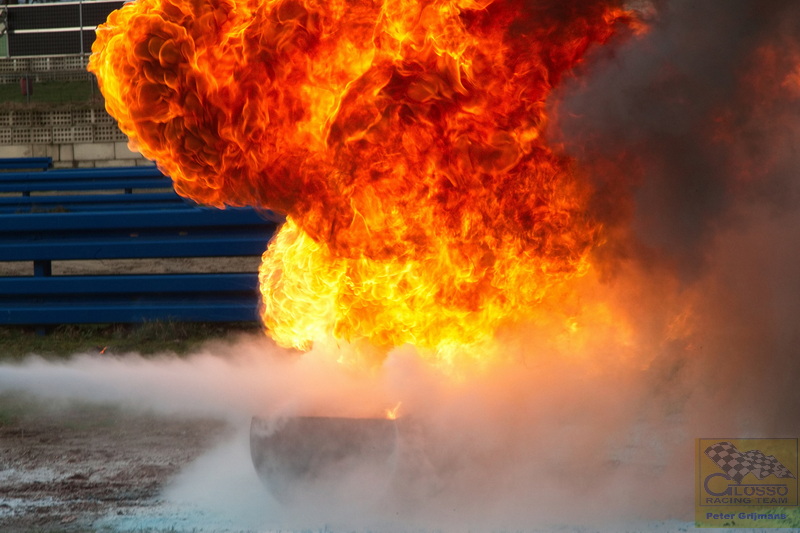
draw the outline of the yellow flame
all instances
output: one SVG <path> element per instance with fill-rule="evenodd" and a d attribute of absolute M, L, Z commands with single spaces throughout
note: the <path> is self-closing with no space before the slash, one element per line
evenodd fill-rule
<path fill-rule="evenodd" d="M 402 402 L 398 402 L 395 406 L 391 408 L 387 408 L 385 411 L 385 417 L 389 420 L 395 420 L 398 418 L 399 412 Z"/>

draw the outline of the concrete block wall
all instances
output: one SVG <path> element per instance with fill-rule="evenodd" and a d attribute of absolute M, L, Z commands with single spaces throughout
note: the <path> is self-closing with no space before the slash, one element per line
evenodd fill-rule
<path fill-rule="evenodd" d="M 77 143 L 45 144 L 5 145 L 0 145 L 0 158 L 19 157 L 52 157 L 54 168 L 81 168 L 138 166 L 153 165 L 152 161 L 146 159 L 140 154 L 129 149 L 127 142 L 121 141 L 113 142 Z"/>
<path fill-rule="evenodd" d="M 129 149 L 126 137 L 118 127 L 115 120 L 101 107 L 77 108 L 66 109 L 0 109 L 0 157 L 52 157 L 54 168 L 82 168 L 106 166 L 132 166 L 153 164 L 140 154 Z"/>

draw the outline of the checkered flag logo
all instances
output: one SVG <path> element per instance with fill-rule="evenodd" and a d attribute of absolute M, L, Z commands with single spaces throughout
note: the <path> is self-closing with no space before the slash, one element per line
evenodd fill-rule
<path fill-rule="evenodd" d="M 716 464 L 733 480 L 739 483 L 751 472 L 759 481 L 773 474 L 778 478 L 796 478 L 793 474 L 772 455 L 767 456 L 758 450 L 753 450 L 742 453 L 730 442 L 722 441 L 707 448 L 704 453 Z"/>

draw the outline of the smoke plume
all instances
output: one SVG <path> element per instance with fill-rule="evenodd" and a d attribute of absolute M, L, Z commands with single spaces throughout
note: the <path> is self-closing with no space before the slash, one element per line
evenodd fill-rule
<path fill-rule="evenodd" d="M 615 236 L 597 253 L 603 276 L 612 284 L 636 271 L 644 272 L 643 292 L 655 286 L 670 287 L 656 305 L 646 308 L 648 317 L 660 315 L 673 294 L 687 309 L 680 317 L 684 349 L 676 351 L 677 343 L 661 358 L 669 365 L 679 365 L 695 379 L 707 379 L 711 390 L 732 404 L 739 420 L 753 417 L 743 429 L 779 434 L 793 431 L 799 399 L 785 377 L 797 374 L 796 329 L 793 324 L 798 308 L 798 283 L 789 266 L 798 264 L 797 248 L 788 243 L 798 242 L 798 129 L 800 125 L 799 44 L 800 10 L 795 3 L 735 1 L 721 5 L 674 1 L 649 4 L 650 31 L 642 38 L 588 64 L 585 75 L 565 89 L 559 102 L 560 134 L 567 151 L 577 156 L 596 185 L 594 209 Z"/>

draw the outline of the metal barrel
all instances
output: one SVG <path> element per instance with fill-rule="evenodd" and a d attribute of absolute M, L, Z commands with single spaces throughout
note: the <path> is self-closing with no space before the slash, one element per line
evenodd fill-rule
<path fill-rule="evenodd" d="M 341 503 L 361 503 L 367 505 L 378 500 L 388 488 L 396 466 L 398 442 L 397 427 L 394 420 L 373 418 L 349 418 L 300 416 L 273 420 L 254 417 L 251 422 L 250 447 L 253 464 L 262 482 L 277 501 L 287 505 L 303 504 L 334 505 Z"/>

